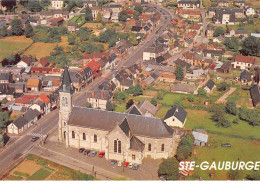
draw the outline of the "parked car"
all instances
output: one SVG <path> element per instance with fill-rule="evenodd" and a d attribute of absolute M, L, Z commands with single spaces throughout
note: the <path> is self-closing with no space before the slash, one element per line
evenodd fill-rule
<path fill-rule="evenodd" d="M 89 155 L 91 151 L 87 149 L 87 150 L 84 151 L 84 155 L 89 156 Z"/>
<path fill-rule="evenodd" d="M 114 165 L 118 162 L 115 160 L 111 160 L 110 163 L 112 165 Z"/>
<path fill-rule="evenodd" d="M 129 163 L 130 162 L 124 162 L 124 167 L 127 167 Z"/>
<path fill-rule="evenodd" d="M 84 148 L 80 148 L 79 150 L 79 154 L 80 153 L 84 152 L 85 149 Z"/>
<path fill-rule="evenodd" d="M 91 156 L 94 157 L 96 156 L 97 152 L 98 151 L 92 151 Z"/>
<path fill-rule="evenodd" d="M 122 162 L 119 161 L 118 163 L 118 167 L 121 167 L 122 166 Z"/>
<path fill-rule="evenodd" d="M 138 170 L 139 166 L 139 164 L 135 163 L 133 167 L 133 170 Z"/>
<path fill-rule="evenodd" d="M 133 168 L 133 164 L 131 163 L 129 163 L 128 168 L 131 169 Z"/>
<path fill-rule="evenodd" d="M 167 175 L 160 175 L 159 177 L 159 181 L 160 180 L 162 181 L 167 180 Z"/>
<path fill-rule="evenodd" d="M 99 155 L 100 159 L 101 158 L 105 155 L 105 152 L 100 152 Z"/>
<path fill-rule="evenodd" d="M 35 136 L 31 138 L 31 141 L 34 142 L 38 140 L 40 138 L 36 136 Z"/>
<path fill-rule="evenodd" d="M 221 144 L 222 147 L 231 147 L 231 144 L 229 143 L 224 143 L 226 144 Z"/>

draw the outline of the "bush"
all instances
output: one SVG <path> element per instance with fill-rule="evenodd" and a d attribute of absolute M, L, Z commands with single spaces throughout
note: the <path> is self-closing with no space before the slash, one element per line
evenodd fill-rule
<path fill-rule="evenodd" d="M 207 94 L 205 90 L 203 88 L 199 88 L 198 91 L 198 95 L 204 97 L 206 97 L 206 93 Z"/>
<path fill-rule="evenodd" d="M 152 105 L 157 106 L 157 100 L 154 98 L 151 99 L 151 104 L 154 104 Z"/>
<path fill-rule="evenodd" d="M 160 165 L 158 170 L 158 174 L 160 175 L 164 175 L 168 176 L 165 178 L 168 180 L 178 180 L 179 176 L 179 163 L 173 156 L 172 158 L 164 159 L 163 160 Z"/>
<path fill-rule="evenodd" d="M 159 93 L 158 91 L 157 98 L 158 100 L 162 100 L 164 96 L 164 94 L 161 90 Z"/>
<path fill-rule="evenodd" d="M 194 102 L 194 97 L 192 96 L 188 96 L 188 98 L 187 98 L 189 102 Z"/>
<path fill-rule="evenodd" d="M 123 102 L 126 98 L 125 94 L 122 92 L 117 92 L 116 94 L 115 92 L 114 99 L 115 99 L 120 102 Z"/>
<path fill-rule="evenodd" d="M 216 86 L 218 91 L 223 91 L 227 90 L 228 86 L 229 87 L 227 83 L 226 82 L 222 82 L 222 83 L 217 84 L 217 86 Z"/>

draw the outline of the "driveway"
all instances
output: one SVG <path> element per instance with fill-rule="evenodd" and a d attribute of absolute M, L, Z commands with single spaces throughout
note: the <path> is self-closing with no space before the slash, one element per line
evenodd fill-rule
<path fill-rule="evenodd" d="M 218 103 L 225 103 L 226 102 L 226 98 L 233 93 L 236 89 L 235 87 L 231 87 L 230 90 L 225 93 L 218 99 L 217 99 L 215 103 L 217 104 Z"/>

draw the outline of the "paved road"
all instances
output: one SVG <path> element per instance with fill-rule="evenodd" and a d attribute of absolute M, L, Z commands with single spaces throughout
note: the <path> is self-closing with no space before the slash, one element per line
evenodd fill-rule
<path fill-rule="evenodd" d="M 31 136 L 27 135 L 24 135 L 13 143 L 0 154 L 0 178 L 4 174 L 3 172 L 15 161 L 22 156 L 27 154 L 31 149 L 33 149 L 37 142 L 30 142 Z M 120 63 L 119 67 L 129 66 L 136 62 L 141 58 L 142 58 L 142 54 L 146 47 L 150 46 L 163 32 L 163 31 L 168 25 L 172 17 L 170 13 L 165 9 L 157 6 L 157 10 L 163 12 L 165 20 L 161 20 L 161 25 L 158 30 L 149 35 L 142 46 L 138 46 L 126 59 L 126 60 Z M 38 125 L 29 133 L 38 133 L 47 134 L 51 132 L 57 128 L 58 120 L 58 111 L 57 109 L 51 112 L 38 121 Z M 99 84 L 106 79 L 112 78 L 112 71 L 103 76 L 98 78 L 84 89 L 83 91 L 74 95 L 73 100 L 74 105 L 79 105 L 81 106 L 85 104 L 85 92 L 92 90 Z"/>

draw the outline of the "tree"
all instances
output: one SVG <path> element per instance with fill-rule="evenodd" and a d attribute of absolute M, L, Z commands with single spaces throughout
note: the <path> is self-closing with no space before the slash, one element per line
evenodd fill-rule
<path fill-rule="evenodd" d="M 100 22 L 102 21 L 102 16 L 100 11 L 99 11 L 96 18 L 97 21 Z"/>
<path fill-rule="evenodd" d="M 182 66 L 178 65 L 176 68 L 175 72 L 174 73 L 176 77 L 177 80 L 182 81 L 184 77 L 184 74 Z"/>
<path fill-rule="evenodd" d="M 9 112 L 0 112 L 0 134 L 2 130 L 5 129 L 7 124 L 9 120 Z"/>
<path fill-rule="evenodd" d="M 19 36 L 23 34 L 22 24 L 20 19 L 13 19 L 11 23 L 11 31 L 13 35 Z"/>
<path fill-rule="evenodd" d="M 143 11 L 143 7 L 140 5 L 136 5 L 134 9 L 135 10 L 139 12 L 140 13 L 144 12 Z"/>
<path fill-rule="evenodd" d="M 151 99 L 151 104 L 154 104 L 152 105 L 157 106 L 157 100 L 154 98 Z"/>
<path fill-rule="evenodd" d="M 84 5 L 82 0 L 78 0 L 76 4 L 77 4 L 77 7 L 82 8 Z"/>
<path fill-rule="evenodd" d="M 90 9 L 88 5 L 85 10 L 85 21 L 90 22 L 88 21 L 93 21 L 93 17 L 91 9 Z"/>
<path fill-rule="evenodd" d="M 115 105 L 115 104 L 110 101 L 107 101 L 106 106 L 106 110 L 109 111 L 114 111 L 116 106 Z"/>
<path fill-rule="evenodd" d="M 128 17 L 127 13 L 125 11 L 121 11 L 118 16 L 118 20 L 124 22 L 126 22 Z"/>
<path fill-rule="evenodd" d="M 82 46 L 81 44 L 81 51 L 84 52 L 88 53 L 89 54 L 96 52 L 102 52 L 103 50 L 103 45 L 99 44 L 85 43 L 84 42 Z"/>
<path fill-rule="evenodd" d="M 187 98 L 189 102 L 194 102 L 194 98 L 191 94 L 190 96 L 187 97 L 189 98 Z"/>
<path fill-rule="evenodd" d="M 216 125 L 218 127 L 222 127 L 226 128 L 231 126 L 231 123 L 226 119 L 225 110 L 224 112 L 223 107 L 219 106 L 215 106 L 216 108 L 214 109 L 214 113 L 211 117 L 212 120 L 216 122 L 217 122 Z"/>
<path fill-rule="evenodd" d="M 126 103 L 126 109 L 129 109 L 134 103 L 135 102 L 131 99 L 127 101 L 129 102 Z"/>
<path fill-rule="evenodd" d="M 88 101 L 85 105 L 85 107 L 90 108 L 92 108 L 91 102 L 90 104 Z"/>
<path fill-rule="evenodd" d="M 90 37 L 91 33 L 91 30 L 87 29 L 89 28 L 84 27 L 82 28 L 80 28 L 77 34 L 81 41 L 88 41 Z"/>
<path fill-rule="evenodd" d="M 228 101 L 226 104 L 225 108 L 227 113 L 234 115 L 236 115 L 238 111 L 236 105 L 236 103 L 232 101 Z"/>
<path fill-rule="evenodd" d="M 224 42 L 224 44 L 229 51 L 236 52 L 239 50 L 239 43 L 238 38 L 233 37 L 231 38 L 226 38 Z"/>
<path fill-rule="evenodd" d="M 163 160 L 160 165 L 158 170 L 158 174 L 160 175 L 164 175 L 168 176 L 165 178 L 168 180 L 178 180 L 179 176 L 179 163 L 174 157 L 170 157 L 172 158 L 164 159 Z"/>
<path fill-rule="evenodd" d="M 213 35 L 215 37 L 217 37 L 221 35 L 224 35 L 225 31 L 226 30 L 222 27 L 217 27 L 214 32 Z"/>
<path fill-rule="evenodd" d="M 68 36 L 68 41 L 69 45 L 74 45 L 75 44 L 76 36 L 73 34 L 72 34 Z"/>
<path fill-rule="evenodd" d="M 134 19 L 137 20 L 139 19 L 140 12 L 136 11 L 134 11 L 133 16 Z"/>
<path fill-rule="evenodd" d="M 260 175 L 259 170 L 257 171 L 253 171 L 245 177 L 247 178 L 245 179 L 252 180 L 258 180 L 259 182 L 260 178 Z"/>
<path fill-rule="evenodd" d="M 228 179 L 231 180 L 237 180 L 241 179 L 241 173 L 237 170 L 230 170 L 228 173 Z"/>
<path fill-rule="evenodd" d="M 199 88 L 198 91 L 198 95 L 204 97 L 205 97 L 207 93 L 206 92 L 203 88 Z"/>
<path fill-rule="evenodd" d="M 158 100 L 162 100 L 164 96 L 164 93 L 161 91 L 159 91 L 157 95 L 157 98 Z"/>
<path fill-rule="evenodd" d="M 26 25 L 24 33 L 27 38 L 29 38 L 33 36 L 34 34 L 33 28 L 32 27 L 28 21 L 26 24 Z"/>
<path fill-rule="evenodd" d="M 30 11 L 35 12 L 40 12 L 42 9 L 42 7 L 39 1 L 31 0 L 29 1 L 28 2 L 27 7 Z"/>
<path fill-rule="evenodd" d="M 133 86 L 133 85 L 129 87 L 129 89 L 127 91 L 128 94 L 133 94 L 135 96 L 142 95 L 143 94 L 143 90 L 140 84 L 139 83 L 135 86 Z"/>
<path fill-rule="evenodd" d="M 16 4 L 16 0 L 1 0 L 1 5 L 4 7 L 6 7 L 7 11 L 11 11 L 15 6 Z"/>
<path fill-rule="evenodd" d="M 7 27 L 5 26 L 4 26 L 0 28 L 0 38 L 5 37 L 8 35 Z"/>
<path fill-rule="evenodd" d="M 228 84 L 226 82 L 222 82 L 216 85 L 218 91 L 223 91 L 227 90 L 228 86 Z"/>
<path fill-rule="evenodd" d="M 249 36 L 251 37 L 246 38 L 243 43 L 242 46 L 242 51 L 241 49 L 242 54 L 248 56 L 248 55 L 253 56 L 258 56 L 259 58 L 260 54 L 260 39 L 253 36 Z"/>
<path fill-rule="evenodd" d="M 182 138 L 179 144 L 177 149 L 176 156 L 179 161 L 187 159 L 191 154 L 193 149 L 193 146 L 194 138 L 192 134 L 187 134 L 186 136 Z"/>
<path fill-rule="evenodd" d="M 70 1 L 66 8 L 67 11 L 71 11 L 71 9 L 75 7 L 77 5 L 75 1 L 73 0 L 71 1 Z"/>
<path fill-rule="evenodd" d="M 115 99 L 120 102 L 123 102 L 126 98 L 124 93 L 122 92 L 117 92 L 116 94 L 115 92 L 114 99 Z"/>
<path fill-rule="evenodd" d="M 136 46 L 137 44 L 138 46 L 138 41 L 135 35 L 134 34 L 130 34 L 128 38 L 128 39 L 132 45 Z"/>

